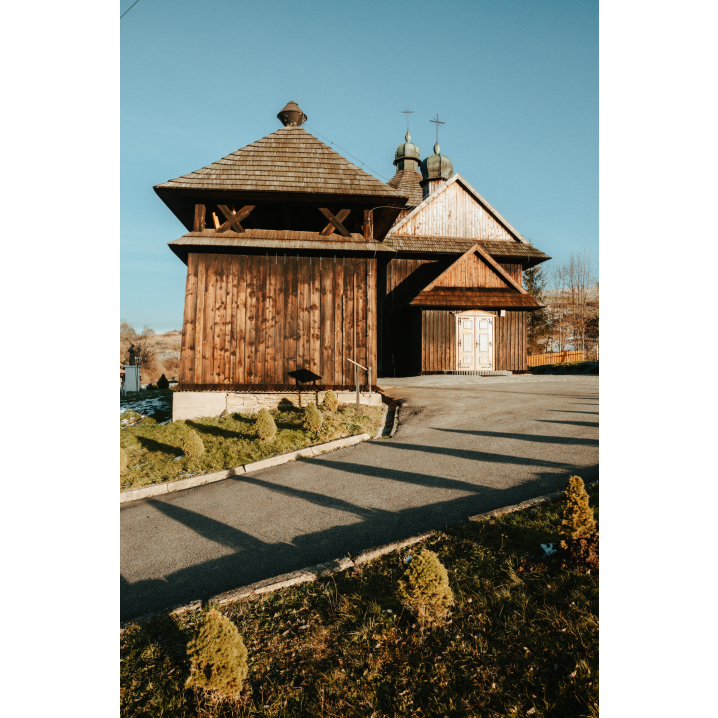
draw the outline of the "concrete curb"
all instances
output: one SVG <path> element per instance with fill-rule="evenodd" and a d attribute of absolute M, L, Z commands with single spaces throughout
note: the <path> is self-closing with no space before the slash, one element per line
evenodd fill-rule
<path fill-rule="evenodd" d="M 488 512 L 469 517 L 468 521 L 477 521 L 508 514 L 517 511 L 546 503 L 549 503 L 561 499 L 564 493 L 563 491 L 558 491 L 531 499 L 525 501 L 518 504 L 501 508 Z M 585 488 L 588 489 L 597 484 L 598 480 L 585 484 Z"/>
<path fill-rule="evenodd" d="M 365 433 L 313 446 L 244 465 L 212 473 L 171 482 L 135 489 L 126 490 L 120 493 L 120 504 L 149 497 L 161 495 L 204 485 L 247 473 L 279 465 L 302 458 L 309 458 L 341 448 L 347 447 L 371 439 L 370 435 Z"/>
<path fill-rule="evenodd" d="M 398 421 L 399 413 L 401 406 L 397 404 L 395 408 L 393 420 L 393 425 L 390 433 L 389 438 L 393 437 L 398 427 Z"/>
<path fill-rule="evenodd" d="M 388 408 L 389 410 L 388 404 L 383 403 L 383 410 L 381 423 L 374 436 L 373 439 L 374 440 L 380 439 L 384 430 L 388 413 Z"/>
<path fill-rule="evenodd" d="M 200 600 L 149 614 L 121 623 L 121 629 L 132 624 L 140 624 L 162 615 L 171 614 L 179 615 L 191 611 L 201 610 L 203 605 L 215 605 L 222 606 L 240 599 L 272 592 L 287 587 L 319 579 L 361 565 L 393 551 L 421 542 L 436 534 L 436 529 L 415 536 L 368 549 L 353 558 L 346 557 L 307 567 L 228 591 L 214 596 L 204 602 Z M 513 505 L 469 517 L 468 521 L 477 521 L 507 514 L 560 499 L 564 491 L 558 491 Z M 597 480 L 585 485 L 586 489 L 598 484 Z"/>

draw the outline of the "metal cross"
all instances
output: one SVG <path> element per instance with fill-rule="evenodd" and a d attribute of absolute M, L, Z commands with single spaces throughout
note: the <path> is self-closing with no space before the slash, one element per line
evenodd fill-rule
<path fill-rule="evenodd" d="M 409 130 L 409 115 L 414 113 L 414 111 L 410 110 L 408 105 L 407 104 L 407 109 L 401 112 L 404 114 L 407 114 L 407 133 Z"/>
<path fill-rule="evenodd" d="M 444 124 L 445 124 L 445 122 L 439 120 L 439 116 L 437 112 L 437 115 L 435 119 L 432 119 L 429 121 L 436 124 L 436 142 L 438 145 L 438 133 L 439 125 Z"/>

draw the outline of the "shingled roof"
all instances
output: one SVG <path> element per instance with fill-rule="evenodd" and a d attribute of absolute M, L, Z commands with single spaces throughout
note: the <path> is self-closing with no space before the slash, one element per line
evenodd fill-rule
<path fill-rule="evenodd" d="M 301 127 L 288 125 L 259 140 L 191 173 L 155 186 L 155 189 L 212 190 L 237 190 L 245 192 L 277 192 L 407 198 L 406 194 L 391 187 L 354 165 Z"/>
<path fill-rule="evenodd" d="M 413 207 L 417 205 L 422 201 L 423 193 L 420 183 L 422 178 L 420 173 L 413 169 L 404 169 L 398 171 L 387 184 L 395 188 L 408 197 L 406 207 Z"/>
<path fill-rule="evenodd" d="M 532 267 L 551 258 L 531 245 L 515 242 L 440 236 L 414 235 L 395 235 L 388 236 L 383 240 L 383 244 L 397 251 L 405 252 L 450 254 L 463 253 L 478 242 L 491 256 L 509 260 L 514 259 L 528 267 Z"/>

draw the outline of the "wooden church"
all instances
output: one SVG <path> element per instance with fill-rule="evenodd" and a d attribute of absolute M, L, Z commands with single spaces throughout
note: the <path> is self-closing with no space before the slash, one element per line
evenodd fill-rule
<path fill-rule="evenodd" d="M 331 387 L 347 402 L 359 381 L 362 403 L 380 403 L 376 377 L 427 373 L 526 370 L 526 312 L 541 307 L 522 287 L 522 270 L 550 258 L 532 246 L 470 186 L 435 145 L 433 154 L 423 161 L 409 134 L 395 153 L 396 175 L 386 184 L 360 169 L 302 128 L 307 117 L 292 101 L 277 115 L 283 126 L 271 134 L 199 170 L 153 187 L 188 232 L 168 246 L 188 266 L 179 377 L 174 400 L 173 419 L 219 414 L 224 410 L 252 411 L 285 400 L 294 403 L 319 399 Z"/>

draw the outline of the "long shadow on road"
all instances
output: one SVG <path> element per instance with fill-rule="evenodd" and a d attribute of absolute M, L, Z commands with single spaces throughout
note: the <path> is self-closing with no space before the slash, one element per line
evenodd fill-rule
<path fill-rule="evenodd" d="M 296 536 L 290 541 L 266 542 L 226 524 L 175 504 L 176 497 L 146 501 L 167 516 L 190 528 L 199 535 L 231 549 L 232 553 L 196 565 L 183 568 L 160 579 L 142 580 L 131 583 L 121 575 L 121 620 L 125 621 L 198 599 L 205 600 L 216 594 L 306 566 L 357 553 L 369 547 L 403 539 L 431 529 L 437 529 L 466 520 L 468 516 L 511 504 L 564 487 L 567 475 L 575 467 L 554 462 L 533 462 L 539 467 L 545 464 L 554 470 L 534 473 L 530 479 L 509 488 L 499 489 L 462 481 L 353 463 L 322 459 L 321 464 L 346 472 L 433 487 L 461 490 L 469 494 L 448 500 L 395 511 L 367 508 L 315 492 L 292 488 L 251 476 L 238 477 L 227 481 L 250 483 L 290 497 L 310 501 L 318 505 L 353 514 L 358 518 L 356 522 Z M 598 478 L 598 464 L 580 468 L 582 478 L 587 482 Z"/>

